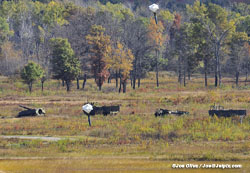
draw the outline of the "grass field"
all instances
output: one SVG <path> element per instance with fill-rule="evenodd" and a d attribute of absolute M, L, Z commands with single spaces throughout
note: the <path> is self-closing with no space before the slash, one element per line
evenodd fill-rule
<path fill-rule="evenodd" d="M 67 93 L 58 81 L 52 80 L 45 82 L 45 91 L 41 93 L 40 84 L 36 84 L 32 93 L 27 93 L 27 87 L 19 79 L 0 77 L 0 136 L 16 135 L 25 136 L 39 136 L 62 137 L 62 140 L 55 141 L 20 139 L 8 139 L 0 137 L 0 171 L 13 172 L 33 172 L 34 169 L 38 169 L 42 172 L 59 172 L 63 169 L 67 172 L 87 170 L 94 172 L 103 171 L 110 172 L 120 170 L 126 172 L 132 171 L 139 172 L 155 172 L 172 170 L 170 165 L 177 162 L 184 163 L 196 162 L 201 163 L 209 162 L 242 163 L 244 168 L 240 170 L 249 172 L 250 154 L 250 84 L 241 83 L 239 88 L 235 88 L 232 79 L 225 78 L 221 87 L 216 89 L 212 86 L 213 80 L 209 80 L 210 86 L 204 89 L 202 77 L 193 77 L 188 83 L 186 88 L 177 84 L 176 78 L 165 73 L 160 73 L 160 88 L 155 88 L 154 74 L 150 74 L 142 82 L 141 87 L 134 90 L 129 86 L 126 94 L 116 92 L 114 80 L 111 84 L 105 83 L 101 92 L 97 88 L 93 80 L 88 80 L 85 90 L 76 90 L 74 84 L 71 92 Z M 88 126 L 87 117 L 81 112 L 81 107 L 87 100 L 102 105 L 121 104 L 121 112 L 115 116 L 105 116 L 98 115 L 92 118 L 92 127 Z M 212 118 L 208 116 L 209 107 L 215 103 L 222 105 L 227 109 L 246 109 L 248 113 L 241 125 L 238 118 Z M 46 117 L 13 118 L 23 109 L 17 106 L 21 104 L 30 107 L 41 107 L 46 109 Z M 190 111 L 189 115 L 177 117 L 172 115 L 171 116 L 154 118 L 154 113 L 157 108 L 165 108 L 173 110 L 179 110 Z M 26 158 L 38 158 L 30 161 Z"/>

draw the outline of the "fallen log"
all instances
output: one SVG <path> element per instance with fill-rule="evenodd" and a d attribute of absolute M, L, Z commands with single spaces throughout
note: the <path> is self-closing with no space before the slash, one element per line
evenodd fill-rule
<path fill-rule="evenodd" d="M 18 106 L 21 107 L 25 109 L 26 109 L 26 110 L 19 112 L 17 116 L 16 116 L 17 118 L 29 116 L 34 116 L 45 115 L 45 110 L 43 108 L 39 108 L 35 109 L 30 108 L 20 105 Z"/>

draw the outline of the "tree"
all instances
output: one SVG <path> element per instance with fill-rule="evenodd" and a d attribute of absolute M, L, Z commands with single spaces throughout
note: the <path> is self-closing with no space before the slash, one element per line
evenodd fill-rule
<path fill-rule="evenodd" d="M 233 20 L 228 19 L 228 13 L 226 10 L 219 6 L 214 4 L 209 4 L 207 11 L 208 13 L 209 22 L 207 26 L 208 32 L 212 41 L 214 49 L 215 63 L 215 85 L 216 87 L 221 85 L 221 78 L 222 80 L 221 71 L 221 61 L 220 54 L 221 50 L 225 44 L 229 41 L 232 34 L 235 30 L 236 28 L 235 21 Z"/>
<path fill-rule="evenodd" d="M 195 8 L 190 8 L 188 5 L 188 9 L 189 13 L 191 11 L 191 20 L 190 18 L 191 23 L 190 32 L 191 38 L 195 51 L 194 53 L 196 60 L 204 62 L 203 63 L 204 75 L 204 79 L 205 87 L 209 86 L 208 85 L 208 77 L 209 67 L 210 67 L 212 63 L 213 53 L 214 51 L 212 46 L 213 44 L 207 31 L 206 25 L 204 25 L 204 23 L 207 19 L 205 17 L 206 12 L 207 8 L 206 9 L 205 5 L 201 5 L 195 4 Z M 192 14 L 195 12 L 195 15 Z"/>
<path fill-rule="evenodd" d="M 181 24 L 181 15 L 177 13 L 176 15 L 175 13 L 175 18 L 172 25 L 170 29 L 170 44 L 172 48 L 173 52 L 172 55 L 173 53 L 173 55 L 178 57 L 177 64 L 178 62 L 178 81 L 181 85 L 181 75 L 182 77 L 181 68 L 181 52 L 180 52 L 181 50 L 179 46 L 182 46 L 177 42 L 180 42 L 178 41 L 182 39 L 178 36 L 180 32 Z"/>
<path fill-rule="evenodd" d="M 0 15 L 0 55 L 1 53 L 1 47 L 7 39 L 7 36 L 12 33 L 9 31 L 9 27 L 8 23 L 7 23 L 5 18 L 2 18 Z"/>
<path fill-rule="evenodd" d="M 121 50 L 123 49 L 120 45 L 121 56 L 122 54 L 121 59 L 122 60 L 121 67 L 121 72 L 122 76 L 120 80 L 122 81 L 123 87 L 123 93 L 127 93 L 126 92 L 127 79 L 129 78 L 130 72 L 132 69 L 133 64 L 132 63 L 134 59 L 134 55 L 132 53 L 130 49 Z M 118 48 L 120 47 L 118 46 L 117 46 Z M 120 88 L 119 90 L 121 90 Z"/>
<path fill-rule="evenodd" d="M 42 78 L 42 77 L 44 73 L 44 71 L 39 64 L 37 64 L 34 62 L 30 61 L 27 65 L 25 65 L 21 72 L 21 77 L 24 81 L 27 85 L 28 83 L 29 91 L 32 92 L 32 86 L 35 81 Z"/>
<path fill-rule="evenodd" d="M 230 40 L 231 37 L 236 28 L 235 20 L 234 19 L 230 19 L 229 13 L 223 8 L 215 4 L 209 3 L 207 7 L 203 4 L 199 4 L 201 3 L 197 0 L 196 0 L 193 6 L 192 7 L 188 6 L 187 7 L 187 8 L 190 14 L 191 12 L 191 17 L 197 20 L 202 26 L 205 30 L 206 36 L 205 40 L 212 44 L 212 46 L 214 54 L 215 63 L 214 67 L 215 75 L 215 87 L 216 87 L 221 84 L 221 78 L 222 80 L 221 71 L 221 52 L 222 50 Z"/>
<path fill-rule="evenodd" d="M 116 72 L 116 74 L 119 74 L 120 78 L 120 85 L 119 92 L 121 92 L 121 88 L 123 87 L 123 93 L 127 93 L 126 92 L 127 79 L 129 78 L 130 72 L 132 69 L 133 65 L 132 63 L 134 59 L 134 57 L 131 50 L 127 48 L 126 48 L 119 42 L 117 42 L 115 47 L 112 52 L 112 56 L 108 57 L 106 60 L 107 68 L 112 70 Z"/>
<path fill-rule="evenodd" d="M 63 38 L 54 38 L 50 40 L 52 53 L 52 69 L 54 73 L 54 78 L 59 79 L 60 79 L 66 82 L 67 91 L 70 91 L 71 83 L 80 73 L 80 64 L 79 59 L 76 58 L 68 40 Z"/>
<path fill-rule="evenodd" d="M 104 82 L 109 76 L 109 72 L 107 67 L 106 60 L 109 56 L 111 56 L 112 47 L 111 46 L 111 41 L 109 36 L 104 35 L 105 28 L 99 25 L 93 25 L 91 29 L 90 34 L 86 36 L 86 39 L 91 47 L 90 51 L 91 61 L 91 65 L 93 76 L 94 74 L 95 81 L 100 91 L 102 87 L 102 86 Z"/>
<path fill-rule="evenodd" d="M 5 41 L 5 42 L 2 46 L 2 51 L 0 55 L 0 73 L 3 75 L 9 76 L 9 75 L 13 74 L 20 68 L 20 64 L 22 64 L 22 62 L 21 58 L 22 52 L 20 50 L 16 50 L 11 42 L 7 41 Z"/>
<path fill-rule="evenodd" d="M 25 63 L 29 60 L 36 58 L 36 62 L 37 62 L 43 66 L 49 66 L 48 61 L 49 63 L 48 56 L 49 43 L 50 38 L 55 36 L 57 27 L 67 23 L 67 22 L 64 18 L 65 11 L 63 2 L 47 1 L 50 3 L 45 3 L 45 1 L 35 1 L 20 0 L 16 1 L 4 1 L 0 6 L 0 16 L 3 16 L 9 24 L 9 28 L 14 31 L 13 36 L 9 38 L 14 44 L 15 49 L 22 49 L 22 62 Z"/>
<path fill-rule="evenodd" d="M 154 60 L 155 61 L 156 79 L 156 84 L 158 88 L 159 86 L 159 74 L 158 76 L 159 70 L 159 58 L 160 52 L 162 48 L 163 44 L 165 40 L 163 36 L 163 30 L 164 30 L 162 22 L 160 20 L 158 24 L 157 25 L 152 17 L 150 20 L 150 25 L 148 26 L 149 31 L 148 33 L 149 41 L 156 53 L 156 56 Z"/>
<path fill-rule="evenodd" d="M 242 67 L 244 69 L 246 77 L 245 80 L 245 86 L 246 84 L 248 79 L 248 75 L 250 68 L 250 47 L 249 43 L 246 42 L 244 45 L 243 55 L 244 57 L 243 61 L 244 63 Z"/>
<path fill-rule="evenodd" d="M 180 84 L 182 83 L 181 80 L 182 77 L 180 76 L 183 76 L 183 83 L 185 87 L 186 85 L 186 80 L 187 72 L 190 79 L 191 72 L 193 72 L 195 68 L 199 65 L 200 58 L 197 56 L 195 56 L 195 43 L 193 39 L 191 30 L 192 30 L 191 24 L 185 22 L 185 23 L 181 25 L 179 30 L 175 35 L 175 49 L 176 54 L 178 57 L 178 64 L 179 76 L 179 80 Z"/>
<path fill-rule="evenodd" d="M 242 56 L 244 52 L 245 47 L 244 45 L 249 39 L 246 33 L 242 32 L 236 32 L 232 35 L 232 39 L 230 43 L 229 44 L 231 51 L 231 59 L 230 59 L 232 63 L 232 69 L 235 73 L 235 83 L 238 88 L 239 77 L 242 65 L 244 63 L 243 58 L 245 56 Z"/>
<path fill-rule="evenodd" d="M 62 31 L 64 31 L 59 34 L 63 36 L 61 37 L 67 38 L 71 44 L 71 46 L 74 51 L 76 56 L 81 62 L 81 68 L 82 72 L 80 76 L 76 78 L 77 82 L 77 89 L 79 89 L 80 88 L 79 83 L 79 79 L 83 77 L 83 83 L 82 85 L 84 89 L 86 82 L 87 78 L 87 74 L 89 76 L 91 72 L 90 71 L 90 59 L 86 56 L 89 50 L 89 47 L 87 42 L 86 39 L 81 39 L 84 38 L 88 35 L 92 25 L 95 23 L 95 14 L 96 12 L 94 8 L 90 7 L 84 8 L 85 7 L 80 7 L 72 3 L 68 3 L 70 4 L 66 4 L 66 8 L 65 12 L 66 20 L 70 23 L 67 25 L 63 25 L 62 27 Z"/>
<path fill-rule="evenodd" d="M 133 89 L 135 89 L 136 83 L 136 79 L 138 82 L 138 89 L 140 86 L 140 82 L 141 78 L 145 76 L 146 74 L 150 69 L 150 64 L 151 62 L 148 55 L 152 50 L 152 46 L 149 41 L 148 33 L 149 19 L 144 17 L 140 17 L 130 22 L 125 22 L 129 24 L 127 24 L 126 28 L 123 33 L 125 33 L 122 38 L 123 45 L 124 45 L 131 50 L 134 56 L 133 65 L 133 69 L 131 72 L 131 84 Z"/>

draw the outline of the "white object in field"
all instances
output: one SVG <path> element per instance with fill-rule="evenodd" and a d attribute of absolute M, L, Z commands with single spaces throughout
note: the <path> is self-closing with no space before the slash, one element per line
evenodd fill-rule
<path fill-rule="evenodd" d="M 89 114 L 93 109 L 93 106 L 90 104 L 85 104 L 87 105 L 83 105 L 82 108 L 83 111 Z"/>
<path fill-rule="evenodd" d="M 160 7 L 156 4 L 153 4 L 149 6 L 149 8 L 153 13 L 157 13 L 156 12 L 159 8 Z"/>

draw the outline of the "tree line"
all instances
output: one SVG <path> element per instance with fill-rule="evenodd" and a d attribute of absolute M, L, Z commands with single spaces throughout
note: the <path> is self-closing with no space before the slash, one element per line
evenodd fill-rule
<path fill-rule="evenodd" d="M 158 24 L 154 20 L 153 15 L 148 9 L 148 5 L 151 5 L 151 1 L 89 1 L 65 1 L 35 0 L 31 1 L 25 0 L 0 1 L 0 73 L 7 76 L 21 74 L 22 79 L 27 83 L 31 92 L 33 82 L 40 78 L 42 85 L 48 78 L 60 79 L 69 91 L 73 80 L 77 80 L 77 88 L 80 88 L 79 80 L 83 80 L 82 87 L 83 89 L 88 78 L 94 78 L 100 91 L 105 81 L 110 82 L 114 78 L 119 92 L 126 92 L 126 87 L 129 80 L 133 90 L 141 85 L 140 80 L 150 71 L 155 71 L 156 86 L 160 86 L 159 71 L 174 71 L 178 76 L 178 82 L 185 86 L 194 72 L 204 75 L 204 85 L 208 87 L 208 77 L 214 76 L 214 83 L 216 87 L 221 85 L 222 77 L 230 75 L 235 78 L 235 84 L 239 86 L 239 77 L 244 74 L 247 82 L 250 68 L 250 6 L 247 1 L 237 2 L 228 0 L 221 3 L 216 1 L 200 0 L 184 2 L 179 1 L 170 5 L 172 1 L 158 1 L 162 8 L 157 12 Z"/>

